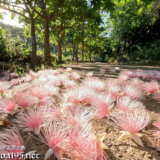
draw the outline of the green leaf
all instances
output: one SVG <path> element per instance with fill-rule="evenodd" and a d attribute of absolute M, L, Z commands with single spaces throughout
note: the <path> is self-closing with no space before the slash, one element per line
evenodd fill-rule
<path fill-rule="evenodd" d="M 14 17 L 14 13 L 11 14 L 11 18 L 13 21 Z"/>

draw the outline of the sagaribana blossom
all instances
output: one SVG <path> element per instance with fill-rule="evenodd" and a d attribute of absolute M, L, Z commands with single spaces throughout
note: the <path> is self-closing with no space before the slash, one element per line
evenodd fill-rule
<path fill-rule="evenodd" d="M 66 98 L 68 102 L 71 102 L 75 104 L 81 103 L 90 104 L 92 103 L 92 101 L 96 95 L 95 91 L 92 89 L 88 88 L 84 86 L 80 86 L 82 87 L 78 87 L 73 89 L 66 93 Z"/>
<path fill-rule="evenodd" d="M 80 75 L 76 72 L 72 72 L 74 73 L 71 73 L 71 77 L 75 80 L 78 81 L 80 79 Z"/>
<path fill-rule="evenodd" d="M 26 108 L 32 106 L 35 102 L 34 96 L 33 98 L 31 95 L 30 95 L 26 93 L 22 92 L 18 93 L 16 97 L 16 101 L 19 105 L 20 107 L 25 109 Z"/>
<path fill-rule="evenodd" d="M 18 119 L 16 121 L 20 127 L 24 128 L 24 131 L 33 131 L 37 134 L 39 134 L 41 125 L 44 123 L 44 113 L 45 111 L 41 109 L 38 108 L 38 109 L 29 108 L 27 109 L 23 112 L 22 112 L 18 115 Z"/>
<path fill-rule="evenodd" d="M 103 76 L 106 72 L 106 69 L 102 69 L 104 68 L 100 69 L 100 72 Z"/>
<path fill-rule="evenodd" d="M 116 85 L 118 86 L 115 85 L 115 86 L 110 85 L 112 86 L 108 86 L 108 90 L 107 90 L 109 94 L 110 94 L 116 99 L 123 94 L 123 90 L 122 90 L 121 86 Z"/>
<path fill-rule="evenodd" d="M 116 74 L 116 69 L 114 68 L 112 69 L 110 69 L 110 73 L 114 74 L 115 72 Z"/>
<path fill-rule="evenodd" d="M 119 67 L 115 67 L 116 70 L 120 70 L 120 68 Z"/>
<path fill-rule="evenodd" d="M 88 159 L 92 160 L 96 159 L 97 160 L 106 160 L 108 159 L 107 156 L 101 147 L 94 132 L 91 131 L 91 127 L 89 123 L 85 128 L 82 128 L 77 125 L 74 127 L 70 133 L 69 138 L 69 143 L 71 146 L 70 154 L 71 158 L 71 159 L 75 159 L 88 160 Z"/>
<path fill-rule="evenodd" d="M 122 129 L 124 130 L 120 132 L 123 134 L 119 137 L 119 141 L 120 140 L 127 138 L 133 139 L 136 143 L 142 146 L 143 146 L 141 139 L 139 137 L 143 134 L 137 133 L 144 128 L 149 124 L 150 120 L 150 114 L 144 109 L 138 109 L 134 108 L 136 109 L 126 112 L 120 112 L 112 113 L 110 117 L 110 118 L 112 122 L 110 122 Z"/>
<path fill-rule="evenodd" d="M 128 96 L 132 99 L 136 100 L 140 100 L 144 99 L 144 93 L 142 89 L 144 88 L 132 86 L 130 85 L 126 85 L 124 88 L 124 95 L 127 96 Z"/>
<path fill-rule="evenodd" d="M 85 75 L 89 78 L 91 78 L 93 76 L 93 72 L 89 72 Z"/>
<path fill-rule="evenodd" d="M 53 70 L 52 73 L 55 77 L 56 76 L 59 74 L 59 71 L 55 70 Z"/>
<path fill-rule="evenodd" d="M 113 106 L 114 98 L 109 94 L 107 95 L 103 95 L 97 96 L 93 103 L 92 104 L 93 108 L 94 106 L 94 110 L 96 110 L 96 114 L 95 117 L 100 119 L 105 117 L 109 111 L 109 108 L 112 104 Z"/>
<path fill-rule="evenodd" d="M 85 107 L 85 108 L 80 105 L 75 109 L 75 111 L 74 112 L 68 111 L 66 111 L 63 115 L 63 122 L 64 120 L 67 124 L 68 125 L 72 128 L 76 127 L 74 126 L 77 125 L 82 126 L 84 127 L 89 124 L 90 121 L 94 118 L 95 114 L 90 107 Z"/>
<path fill-rule="evenodd" d="M 34 96 L 38 98 L 38 99 L 42 99 L 46 97 L 50 96 L 50 94 L 47 90 L 46 88 L 42 87 L 36 87 L 32 88 L 30 92 L 32 96 Z"/>
<path fill-rule="evenodd" d="M 66 126 L 60 121 L 54 121 L 54 122 L 44 126 L 42 129 L 41 134 L 39 136 L 42 142 L 49 146 L 50 149 L 47 152 L 45 156 L 45 158 L 46 160 L 48 156 L 52 154 L 51 153 L 59 160 L 66 157 L 63 157 L 63 156 L 68 154 L 69 149 L 68 140 L 69 128 Z"/>
<path fill-rule="evenodd" d="M 5 91 L 6 91 L 10 88 L 11 84 L 9 82 L 5 81 L 0 81 L 0 92 L 1 96 L 3 96 Z"/>
<path fill-rule="evenodd" d="M 67 75 L 60 74 L 58 77 L 58 81 L 59 81 L 61 86 L 64 85 L 65 81 L 69 79 L 68 78 Z"/>
<path fill-rule="evenodd" d="M 89 78 L 91 79 L 86 79 L 83 84 L 84 84 L 84 86 L 88 87 L 98 92 L 106 91 L 105 90 L 105 86 L 106 88 L 104 81 L 101 80 L 97 78 Z"/>
<path fill-rule="evenodd" d="M 159 86 L 158 82 L 154 81 L 150 82 L 146 82 L 144 85 L 144 87 L 145 91 L 149 94 L 152 94 L 156 92 L 158 92 L 159 88 Z"/>
<path fill-rule="evenodd" d="M 72 88 L 77 84 L 73 81 L 68 80 L 64 82 L 64 86 L 67 90 L 68 89 Z"/>
<path fill-rule="evenodd" d="M 45 110 L 43 114 L 44 114 L 45 122 L 50 123 L 56 120 L 59 120 L 57 119 L 61 117 L 61 108 L 57 106 L 52 104 L 53 105 L 49 105 L 51 106 L 47 108 L 42 108 Z"/>
<path fill-rule="evenodd" d="M 32 78 L 37 78 L 38 76 L 38 74 L 32 71 L 30 71 L 29 74 Z"/>
<path fill-rule="evenodd" d="M 141 80 L 137 78 L 134 78 L 130 80 L 129 83 L 134 86 L 139 87 L 141 87 L 143 85 L 143 81 L 141 81 Z"/>
<path fill-rule="evenodd" d="M 154 135 L 159 139 L 160 139 L 160 121 L 156 121 L 158 122 L 154 122 L 153 125 L 159 129 L 157 130 L 153 130 Z"/>
<path fill-rule="evenodd" d="M 66 69 L 67 72 L 71 72 L 72 70 L 72 68 L 68 67 Z"/>
<path fill-rule="evenodd" d="M 12 155 L 13 152 L 15 155 L 14 157 L 10 157 L 9 159 L 9 157 L 6 159 L 15 160 L 19 160 L 23 158 L 20 155 L 23 154 L 24 152 L 24 148 L 25 150 L 23 143 L 22 137 L 21 136 L 16 128 L 10 128 L 8 129 L 3 130 L 5 131 L 1 131 L 0 136 L 0 144 L 1 148 L 3 145 L 5 148 L 5 150 L 0 149 L 1 158 L 4 159 L 7 157 L 2 158 L 2 157 L 5 153 L 5 156 L 9 154 Z M 19 154 L 19 156 L 15 156 Z"/>
<path fill-rule="evenodd" d="M 17 105 L 15 101 L 16 100 L 10 99 L 6 99 L 2 101 L 0 105 L 0 112 L 10 113 L 14 111 L 17 107 Z"/>
<path fill-rule="evenodd" d="M 48 97 L 49 96 L 57 95 L 59 92 L 59 88 L 51 85 L 49 82 L 48 84 L 46 84 L 44 85 L 44 89 L 46 89 L 48 93 Z"/>
<path fill-rule="evenodd" d="M 127 81 L 129 78 L 129 76 L 122 73 L 118 75 L 120 76 L 118 78 L 122 81 Z"/>
<path fill-rule="evenodd" d="M 121 97 L 117 100 L 117 106 L 120 110 L 125 111 L 132 110 L 136 108 L 145 108 L 143 105 L 140 101 L 133 100 L 129 97 L 125 96 Z"/>

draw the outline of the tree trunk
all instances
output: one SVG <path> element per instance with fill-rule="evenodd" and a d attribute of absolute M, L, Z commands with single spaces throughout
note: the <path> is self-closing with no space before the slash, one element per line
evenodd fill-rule
<path fill-rule="evenodd" d="M 45 24 L 44 25 L 45 29 L 44 27 L 45 31 L 44 35 L 45 33 L 44 38 L 44 50 L 45 60 L 46 64 L 50 64 L 50 46 L 49 39 L 50 41 L 49 34 L 49 20 L 48 19 L 44 19 Z"/>
<path fill-rule="evenodd" d="M 62 37 L 60 36 L 58 36 L 58 57 L 59 63 L 62 63 Z"/>
<path fill-rule="evenodd" d="M 91 51 L 89 54 L 89 59 L 91 63 L 92 58 L 91 57 Z"/>
<path fill-rule="evenodd" d="M 75 55 L 75 45 L 73 45 L 73 50 L 72 61 L 74 61 Z"/>
<path fill-rule="evenodd" d="M 35 69 L 35 67 L 37 64 L 37 47 L 36 38 L 35 29 L 35 25 L 33 17 L 31 19 L 31 33 L 32 45 L 32 49 L 31 58 L 30 65 L 32 69 Z"/>
<path fill-rule="evenodd" d="M 82 45 L 82 62 L 84 62 L 84 42 Z"/>
<path fill-rule="evenodd" d="M 76 62 L 78 62 L 78 57 L 79 59 L 78 54 L 78 48 L 79 50 L 78 46 L 78 42 L 76 45 L 76 53 L 75 51 L 76 55 Z"/>

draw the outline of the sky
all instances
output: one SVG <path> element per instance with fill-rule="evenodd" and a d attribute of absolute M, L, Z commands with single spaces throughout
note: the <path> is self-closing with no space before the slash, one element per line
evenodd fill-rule
<path fill-rule="evenodd" d="M 24 25 L 21 23 L 19 24 L 18 16 L 16 15 L 15 14 L 13 21 L 11 18 L 11 13 L 5 10 L 0 9 L 0 14 L 2 14 L 3 18 L 4 19 L 0 19 L 0 21 L 6 24 L 8 24 L 19 27 L 22 27 Z"/>

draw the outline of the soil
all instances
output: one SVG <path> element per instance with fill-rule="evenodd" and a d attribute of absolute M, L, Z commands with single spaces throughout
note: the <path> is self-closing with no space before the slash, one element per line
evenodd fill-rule
<path fill-rule="evenodd" d="M 146 107 L 146 109 L 150 111 L 151 117 L 151 121 L 149 125 L 141 132 L 143 134 L 142 141 L 145 147 L 141 147 L 136 144 L 128 139 L 122 141 L 118 141 L 118 139 L 120 135 L 120 129 L 114 127 L 108 124 L 106 119 L 98 120 L 94 120 L 93 125 L 94 123 L 94 129 L 98 132 L 102 132 L 106 131 L 107 135 L 104 141 L 105 145 L 109 148 L 105 151 L 110 159 L 111 160 L 160 160 L 160 138 L 158 141 L 155 137 L 152 132 L 152 130 L 157 129 L 151 123 L 157 120 L 160 120 L 160 104 L 149 97 L 148 96 L 144 102 L 143 102 Z M 97 77 L 101 79 L 111 78 L 115 78 L 117 77 L 119 72 L 123 70 L 130 69 L 139 69 L 160 70 L 160 67 L 147 66 L 115 65 L 111 65 L 104 63 L 85 63 L 81 64 L 73 65 L 68 66 L 73 68 L 72 69 L 79 72 L 82 76 L 82 80 L 88 72 L 93 72 L 95 77 Z M 36 154 L 37 153 L 41 155 L 41 160 L 43 160 L 46 152 L 47 152 L 48 148 L 45 144 L 39 141 L 37 136 L 32 134 L 32 135 L 27 132 L 22 132 L 24 131 L 20 129 L 20 134 L 21 134 L 24 141 L 24 144 L 26 148 L 25 153 L 36 150 Z M 111 74 L 109 69 L 113 69 L 115 67 L 119 67 L 121 69 L 115 74 Z M 15 118 L 18 113 L 13 116 L 8 117 L 8 118 L 13 124 Z M 107 70 L 107 72 L 105 75 L 101 75 L 100 70 L 103 68 Z M 25 84 L 23 84 L 23 88 L 25 87 Z M 21 88 L 22 86 L 16 86 Z M 1 130 L 4 128 L 2 127 L 0 129 Z M 50 159 L 54 159 L 53 157 Z"/>

